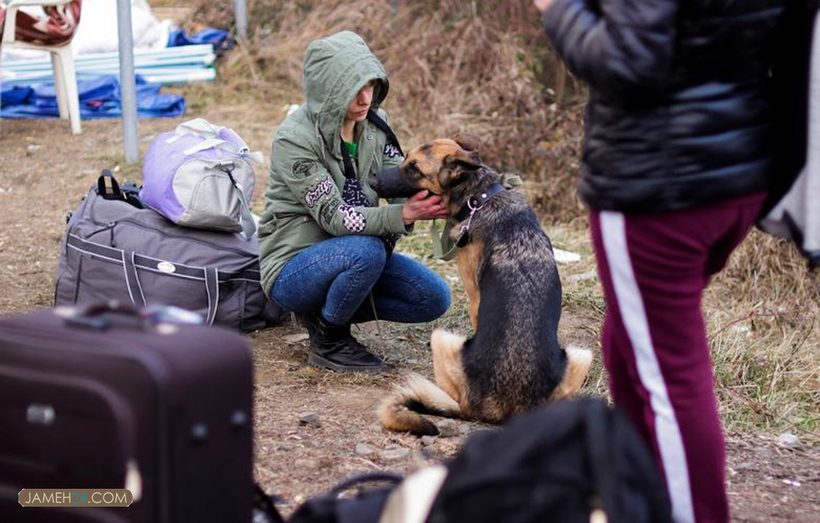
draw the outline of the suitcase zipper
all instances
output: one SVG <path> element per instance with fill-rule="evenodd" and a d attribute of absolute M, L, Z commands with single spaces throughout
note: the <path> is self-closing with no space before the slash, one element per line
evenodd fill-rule
<path fill-rule="evenodd" d="M 175 238 L 194 242 L 209 246 L 217 250 L 228 251 L 248 257 L 253 257 L 249 252 L 205 241 L 200 239 L 182 235 L 166 234 L 162 233 L 164 237 Z M 157 232 L 162 232 L 157 229 L 131 218 L 125 218 L 112 222 L 101 222 L 96 219 L 94 206 L 92 201 L 92 208 L 90 214 L 91 221 L 96 225 L 105 226 L 115 226 L 120 223 L 129 223 L 146 230 Z"/>

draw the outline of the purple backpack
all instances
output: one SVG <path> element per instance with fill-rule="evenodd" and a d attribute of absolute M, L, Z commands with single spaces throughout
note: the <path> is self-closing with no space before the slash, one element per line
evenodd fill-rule
<path fill-rule="evenodd" d="M 174 131 L 158 135 L 149 146 L 143 165 L 143 187 L 140 193 L 142 202 L 179 225 L 193 228 L 243 233 L 247 240 L 256 233 L 256 226 L 248 204 L 252 197 L 255 184 L 255 175 L 251 163 L 262 164 L 262 153 L 251 152 L 243 140 L 232 129 L 214 125 L 200 118 L 179 125 Z"/>

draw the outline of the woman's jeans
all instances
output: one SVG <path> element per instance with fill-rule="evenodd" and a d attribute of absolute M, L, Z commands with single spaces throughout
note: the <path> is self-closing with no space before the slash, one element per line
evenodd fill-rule
<path fill-rule="evenodd" d="M 414 323 L 431 321 L 443 315 L 450 305 L 450 289 L 442 278 L 420 263 L 396 253 L 387 258 L 383 242 L 379 237 L 352 235 L 331 238 L 310 247 L 292 258 L 285 266 L 275 281 L 271 293 L 272 299 L 286 309 L 298 313 L 310 313 L 320 311 L 327 322 L 336 326 L 374 320 L 373 304 L 379 319 L 405 323 Z M 367 296 L 372 292 L 373 305 Z"/>

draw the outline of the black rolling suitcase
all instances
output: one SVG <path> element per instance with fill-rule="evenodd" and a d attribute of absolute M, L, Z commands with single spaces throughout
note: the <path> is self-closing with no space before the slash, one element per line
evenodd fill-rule
<path fill-rule="evenodd" d="M 105 306 L 89 310 L 59 309 L 0 319 L 0 523 L 40 522 L 250 523 L 253 500 L 252 465 L 252 365 L 250 348 L 242 336 L 225 329 L 188 324 L 153 322 L 144 313 Z M 86 508 L 76 504 L 48 508 L 19 505 L 18 494 L 21 489 L 61 489 L 69 493 L 90 489 L 130 489 L 135 501 L 128 507 Z"/>

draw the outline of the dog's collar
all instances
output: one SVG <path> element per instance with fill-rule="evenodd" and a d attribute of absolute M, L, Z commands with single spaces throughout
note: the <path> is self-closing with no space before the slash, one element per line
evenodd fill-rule
<path fill-rule="evenodd" d="M 486 202 L 507 189 L 504 186 L 498 183 L 494 183 L 489 187 L 480 193 L 470 197 L 467 201 L 466 205 L 454 216 L 457 221 L 462 221 L 473 214 L 482 207 L 483 207 Z"/>
<path fill-rule="evenodd" d="M 458 218 L 458 216 L 463 216 L 466 209 L 470 214 L 466 217 L 466 222 L 461 226 L 456 244 L 456 247 L 463 247 L 468 244 L 470 240 L 470 236 L 469 232 L 472 220 L 474 215 L 483 208 L 486 203 L 495 196 L 506 190 L 504 186 L 498 183 L 494 183 L 486 190 L 468 199 L 466 207 L 461 210 L 457 215 L 457 219 L 463 221 L 464 217 Z"/>
<path fill-rule="evenodd" d="M 470 221 L 461 227 L 460 234 L 456 242 L 451 239 L 450 235 L 453 225 L 453 221 L 448 220 L 440 235 L 435 220 L 432 220 L 430 228 L 435 259 L 449 261 L 456 256 L 460 248 L 469 243 L 469 229 Z M 464 208 L 470 212 L 470 216 L 476 212 L 470 209 L 470 201 L 476 209 L 481 207 L 491 198 L 503 192 L 500 190 L 522 185 L 522 181 L 519 176 L 504 175 L 503 184 L 493 183 L 488 189 L 472 199 L 468 200 L 468 205 Z M 460 212 L 453 218 L 458 219 L 458 215 L 462 216 L 460 221 L 467 217 Z"/>

